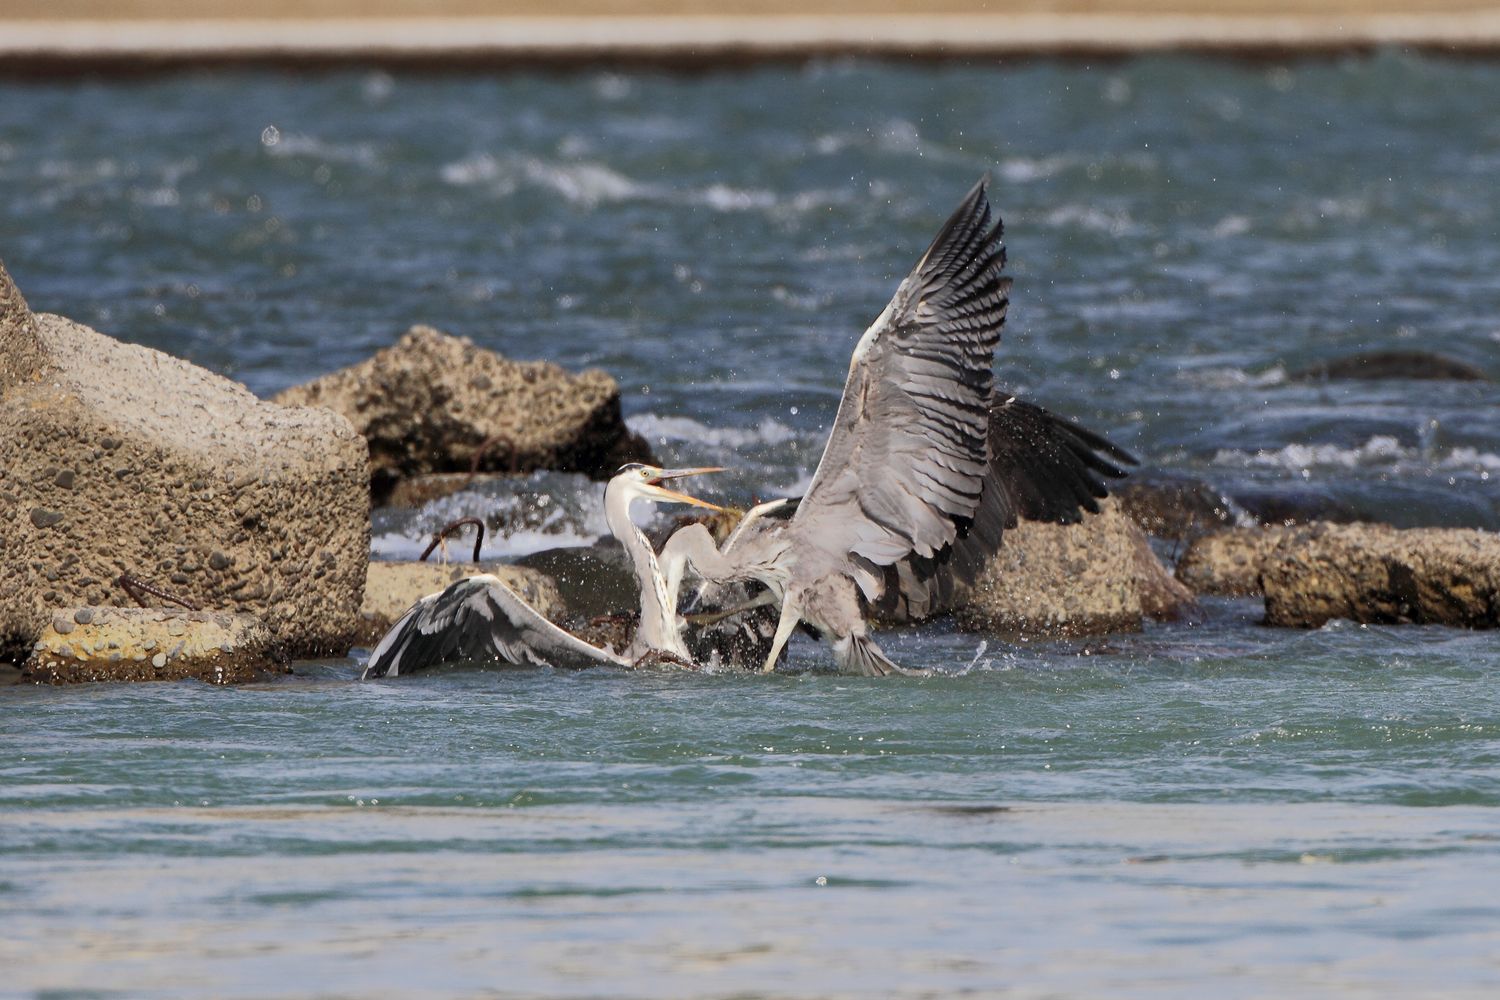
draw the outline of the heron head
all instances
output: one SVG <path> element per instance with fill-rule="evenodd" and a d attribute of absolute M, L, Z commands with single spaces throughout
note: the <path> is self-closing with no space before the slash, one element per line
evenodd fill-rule
<path fill-rule="evenodd" d="M 723 511 L 721 506 L 663 486 L 663 482 L 690 476 L 725 471 L 719 467 L 698 467 L 675 469 L 667 469 L 639 463 L 631 463 L 621 467 L 611 481 L 610 486 L 624 488 L 631 499 L 646 499 L 658 502 L 682 503 L 717 511 Z"/>

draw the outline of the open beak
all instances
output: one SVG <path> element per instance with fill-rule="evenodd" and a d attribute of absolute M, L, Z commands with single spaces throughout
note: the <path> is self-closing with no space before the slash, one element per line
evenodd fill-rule
<path fill-rule="evenodd" d="M 723 467 L 696 467 L 680 469 L 664 470 L 649 483 L 655 495 L 664 500 L 683 503 L 708 509 L 714 511 L 721 512 L 725 509 L 717 505 L 690 495 L 665 488 L 661 485 L 662 481 L 704 474 L 724 471 Z"/>

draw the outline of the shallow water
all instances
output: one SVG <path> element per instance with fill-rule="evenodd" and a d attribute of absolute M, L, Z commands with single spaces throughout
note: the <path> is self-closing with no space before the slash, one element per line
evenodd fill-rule
<path fill-rule="evenodd" d="M 1215 601 L 1205 620 L 1102 641 L 1011 644 L 934 624 L 881 638 L 898 661 L 942 670 L 933 680 L 882 683 L 810 673 L 768 678 L 471 669 L 388 684 L 356 684 L 357 659 L 302 665 L 296 678 L 227 691 L 192 684 L 0 690 L 0 966 L 19 995 L 318 996 L 1200 996 L 1209 978 L 1222 996 L 1494 996 L 1500 982 L 1500 915 L 1492 877 L 1500 838 L 1500 643 L 1491 635 L 1432 628 L 1263 629 L 1255 602 Z M 671 460 L 733 464 L 723 496 L 771 495 L 806 480 L 855 341 L 962 191 L 989 169 L 1017 280 L 998 373 L 1009 387 L 1106 431 L 1152 464 L 1204 474 L 1225 485 L 1299 483 L 1396 522 L 1500 526 L 1500 388 L 1493 384 L 1295 382 L 1285 373 L 1316 360 L 1374 346 L 1435 349 L 1500 374 L 1499 121 L 1490 110 L 1500 66 L 1386 56 L 1270 67 L 1160 57 L 1096 67 L 1040 62 L 993 68 L 834 63 L 697 77 L 597 74 L 495 78 L 201 73 L 143 81 L 0 86 L 0 255 L 32 304 L 232 374 L 263 395 L 364 356 L 423 321 L 515 355 L 603 366 L 621 378 L 628 418 Z M 598 485 L 543 475 L 510 497 L 473 493 L 377 523 L 377 553 L 400 556 L 449 514 L 503 508 L 521 530 L 489 547 L 501 556 L 599 534 Z M 827 657 L 799 640 L 800 668 Z"/>

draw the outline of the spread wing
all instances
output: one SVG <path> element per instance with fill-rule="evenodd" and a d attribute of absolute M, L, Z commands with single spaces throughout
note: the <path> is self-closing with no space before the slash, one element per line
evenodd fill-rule
<path fill-rule="evenodd" d="M 1138 464 L 1132 455 L 1100 435 L 1038 406 L 1009 396 L 991 409 L 988 434 L 991 462 L 984 479 L 980 502 L 970 523 L 962 526 L 953 547 L 934 558 L 915 556 L 888 569 L 883 598 L 873 610 L 879 617 L 892 621 L 914 621 L 952 609 L 958 591 L 972 584 L 1001 543 L 1003 534 L 1023 520 L 1065 524 L 1080 522 L 1084 511 L 1098 513 L 1098 500 L 1109 495 L 1108 480 L 1124 478 L 1126 465 Z"/>
<path fill-rule="evenodd" d="M 397 676 L 450 662 L 496 660 L 508 663 L 561 666 L 608 664 L 629 666 L 629 662 L 609 651 L 587 644 L 550 622 L 494 576 L 485 574 L 462 579 L 440 592 L 422 598 L 399 619 L 374 649 L 362 678 Z"/>
<path fill-rule="evenodd" d="M 932 557 L 956 540 L 959 522 L 972 518 L 979 505 L 989 456 L 987 434 L 993 385 L 993 356 L 1007 312 L 1009 280 L 1002 275 L 1005 260 L 1001 222 L 990 211 L 985 177 L 969 193 L 854 350 L 843 396 L 822 458 L 792 524 L 798 543 L 821 550 L 831 563 L 854 577 L 869 600 L 880 596 L 884 568 L 913 556 Z"/>

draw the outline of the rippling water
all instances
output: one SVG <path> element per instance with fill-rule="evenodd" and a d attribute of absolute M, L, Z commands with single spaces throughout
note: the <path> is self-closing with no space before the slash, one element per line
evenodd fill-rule
<path fill-rule="evenodd" d="M 0 959 L 8 989 L 51 996 L 604 996 L 1102 995 L 1223 996 L 1493 996 L 1500 985 L 1500 917 L 1491 877 L 1500 843 L 1500 645 L 1492 635 L 1431 628 L 1264 629 L 1253 601 L 1212 602 L 1206 621 L 1096 642 L 1007 644 L 936 624 L 883 638 L 898 661 L 939 667 L 932 681 L 881 683 L 814 674 L 769 678 L 459 670 L 399 684 L 356 684 L 357 660 L 307 664 L 289 681 L 222 692 L 191 684 L 0 691 Z M 1040 61 L 995 68 L 830 63 L 693 77 L 593 74 L 481 77 L 211 73 L 132 82 L 0 83 L 0 255 L 32 303 L 233 375 L 264 395 L 365 356 L 422 321 L 514 355 L 605 367 L 622 380 L 629 419 L 668 459 L 733 463 L 726 496 L 794 489 L 815 462 L 853 342 L 969 183 L 991 170 L 1017 282 L 999 373 L 1004 384 L 1106 431 L 1156 465 L 1195 472 L 1229 487 L 1297 484 L 1395 522 L 1500 526 L 1500 390 L 1494 383 L 1299 382 L 1288 371 L 1362 348 L 1434 349 L 1500 374 L 1499 66 L 1389 55 L 1273 66 L 1156 57 L 1096 67 Z M 500 555 L 598 535 L 597 486 L 542 475 L 512 498 L 471 494 L 377 523 L 377 553 L 404 555 L 425 528 L 457 511 L 526 510 Z"/>

